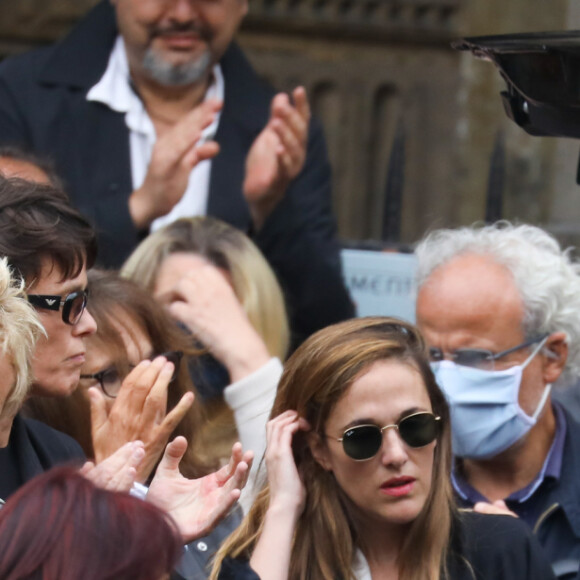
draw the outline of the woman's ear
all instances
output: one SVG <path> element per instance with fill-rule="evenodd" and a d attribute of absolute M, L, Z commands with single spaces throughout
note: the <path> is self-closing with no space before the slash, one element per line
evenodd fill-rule
<path fill-rule="evenodd" d="M 308 433 L 308 445 L 311 453 L 317 463 L 325 470 L 331 472 L 332 468 L 328 448 L 325 441 L 321 438 L 319 434 L 312 432 Z"/>

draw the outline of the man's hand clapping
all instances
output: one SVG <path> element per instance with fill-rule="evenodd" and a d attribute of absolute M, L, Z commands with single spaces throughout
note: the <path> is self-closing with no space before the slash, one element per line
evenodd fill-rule
<path fill-rule="evenodd" d="M 249 206 L 255 230 L 259 230 L 267 218 L 283 197 L 289 184 L 301 171 L 305 164 L 309 123 L 311 114 L 306 92 L 303 87 L 298 87 L 292 92 L 293 106 L 287 94 L 281 93 L 275 96 L 272 102 L 269 122 L 253 143 L 246 160 L 246 173 L 243 189 L 244 195 Z"/>
<path fill-rule="evenodd" d="M 159 137 L 155 144 L 145 180 L 141 187 L 134 191 L 129 198 L 129 210 L 136 227 L 140 229 L 147 228 L 153 220 L 170 212 L 181 199 L 186 189 L 191 171 L 200 161 L 214 157 L 219 151 L 219 146 L 213 140 L 198 145 L 203 130 L 213 122 L 222 105 L 219 100 L 210 99 L 196 107 L 169 130 Z"/>

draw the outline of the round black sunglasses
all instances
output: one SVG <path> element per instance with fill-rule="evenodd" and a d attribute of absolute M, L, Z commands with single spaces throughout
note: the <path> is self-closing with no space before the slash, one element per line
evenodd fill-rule
<path fill-rule="evenodd" d="M 358 425 L 345 430 L 341 438 L 333 438 L 342 443 L 345 454 L 356 461 L 364 461 L 372 458 L 378 453 L 382 445 L 383 432 L 391 427 L 396 429 L 404 443 L 414 448 L 422 447 L 434 441 L 439 434 L 441 418 L 428 412 L 418 412 L 402 418 L 396 424 L 392 424 L 381 427 L 372 424 Z"/>

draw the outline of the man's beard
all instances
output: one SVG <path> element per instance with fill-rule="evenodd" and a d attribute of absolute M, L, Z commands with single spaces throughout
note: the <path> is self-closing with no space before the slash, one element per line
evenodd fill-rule
<path fill-rule="evenodd" d="M 151 78 L 161 85 L 175 87 L 190 85 L 195 84 L 206 76 L 211 65 L 211 54 L 208 48 L 198 57 L 192 61 L 179 64 L 173 64 L 166 61 L 150 46 L 147 50 L 143 58 L 143 69 L 148 72 Z"/>

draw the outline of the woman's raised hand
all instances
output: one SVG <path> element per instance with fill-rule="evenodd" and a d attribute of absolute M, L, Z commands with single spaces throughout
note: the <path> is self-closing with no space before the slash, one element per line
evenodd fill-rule
<path fill-rule="evenodd" d="M 250 560 L 251 567 L 262 580 L 287 580 L 292 545 L 296 524 L 304 508 L 306 497 L 306 491 L 293 457 L 292 444 L 293 438 L 298 431 L 310 431 L 310 426 L 306 420 L 298 416 L 297 412 L 289 410 L 267 422 L 267 448 L 265 456 L 270 494 L 270 501 L 261 534 Z"/>
<path fill-rule="evenodd" d="M 303 510 L 306 497 L 305 488 L 295 463 L 292 448 L 292 441 L 295 434 L 299 431 L 308 431 L 310 427 L 307 421 L 299 416 L 296 412 L 291 410 L 283 413 L 268 422 L 267 427 L 267 447 L 265 456 L 270 492 L 270 507 L 294 510 L 297 518 Z"/>
<path fill-rule="evenodd" d="M 108 409 L 102 391 L 94 386 L 89 389 L 91 409 L 91 431 L 96 464 L 98 464 L 128 442 L 138 440 L 143 441 L 145 454 L 137 469 L 137 481 L 144 482 L 149 476 L 163 452 L 171 434 L 193 404 L 194 396 L 191 392 L 185 394 L 175 407 L 167 414 L 167 390 L 174 371 L 174 366 L 163 357 L 158 357 L 153 361 L 143 361 L 133 369 L 123 382 L 121 388 L 112 408 Z"/>
<path fill-rule="evenodd" d="M 171 291 L 156 295 L 157 299 L 167 306 L 172 316 L 187 326 L 194 336 L 228 369 L 232 382 L 238 381 L 262 367 L 269 361 L 270 356 L 263 341 L 250 322 L 232 287 L 222 272 L 211 264 L 201 261 L 198 266 L 192 265 Z"/>

